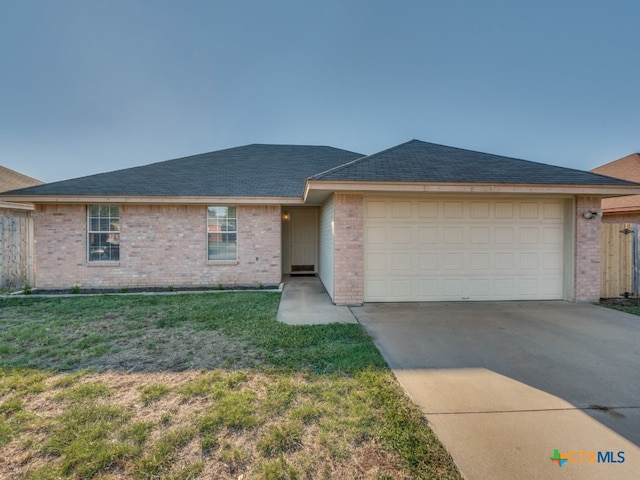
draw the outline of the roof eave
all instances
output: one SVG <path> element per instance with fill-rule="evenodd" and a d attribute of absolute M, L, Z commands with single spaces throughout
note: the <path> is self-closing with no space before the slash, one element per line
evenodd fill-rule
<path fill-rule="evenodd" d="M 0 194 L 0 200 L 5 201 L 38 204 L 89 204 L 106 203 L 129 204 L 199 204 L 203 205 L 222 204 L 248 205 L 252 204 L 295 205 L 304 203 L 302 197 L 242 197 L 220 196 L 129 196 L 107 195 L 11 195 L 5 196 Z"/>
<path fill-rule="evenodd" d="M 307 180 L 304 192 L 304 199 L 308 198 L 311 191 L 348 191 L 373 192 L 426 193 L 480 193 L 509 194 L 552 194 L 575 195 L 588 195 L 606 198 L 607 197 L 633 195 L 640 194 L 640 186 L 602 185 L 543 184 L 512 184 L 456 183 L 402 182 L 366 182 Z"/>

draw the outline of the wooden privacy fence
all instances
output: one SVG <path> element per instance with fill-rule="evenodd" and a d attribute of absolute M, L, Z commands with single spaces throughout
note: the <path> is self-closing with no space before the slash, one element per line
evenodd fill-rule
<path fill-rule="evenodd" d="M 27 285 L 33 285 L 34 279 L 34 226 L 31 211 L 14 209 L 0 208 L 0 289 L 21 288 Z"/>
<path fill-rule="evenodd" d="M 639 240 L 640 226 L 635 224 L 611 224 L 603 223 L 601 231 L 601 298 L 609 298 L 637 296 L 640 283 L 639 269 L 640 261 L 640 244 Z"/>

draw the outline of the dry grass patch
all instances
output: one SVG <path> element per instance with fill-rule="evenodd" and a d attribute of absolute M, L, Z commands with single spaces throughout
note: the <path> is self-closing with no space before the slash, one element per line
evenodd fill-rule
<path fill-rule="evenodd" d="M 0 477 L 10 479 L 224 479 L 351 479 L 460 478 L 453 462 L 426 424 L 424 417 L 404 395 L 370 339 L 359 325 L 287 326 L 274 321 L 279 298 L 271 292 L 160 297 L 108 297 L 0 300 Z"/>
<path fill-rule="evenodd" d="M 381 442 L 385 425 L 384 416 L 374 396 L 361 394 L 361 385 L 368 382 L 367 377 L 325 376 L 302 373 L 295 375 L 250 370 L 245 372 L 234 371 L 128 374 L 110 372 L 86 374 L 68 386 L 7 399 L 0 408 L 6 422 L 16 415 L 31 418 L 3 446 L 0 469 L 8 479 L 35 478 L 216 478 L 221 479 L 268 478 L 416 478 L 413 472 L 393 450 Z M 60 385 L 66 382 L 64 374 L 48 377 L 47 385 Z M 437 474 L 442 478 L 453 478 L 450 465 Z M 184 396 L 194 385 L 198 385 L 198 395 Z M 392 386 L 394 379 L 387 373 L 383 382 Z M 148 402 L 148 391 L 162 393 Z M 220 390 L 219 385 L 228 385 L 228 389 Z M 431 454 L 424 446 L 423 455 Z"/>

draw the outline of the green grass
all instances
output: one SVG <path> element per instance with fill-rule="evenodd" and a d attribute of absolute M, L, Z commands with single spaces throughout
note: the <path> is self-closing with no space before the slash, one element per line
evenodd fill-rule
<path fill-rule="evenodd" d="M 0 454 L 19 478 L 138 478 L 142 479 L 249 478 L 422 478 L 460 479 L 457 469 L 415 405 L 408 400 L 361 325 L 288 326 L 275 321 L 279 295 L 272 292 L 223 292 L 201 295 L 139 296 L 112 296 L 0 299 Z"/>
<path fill-rule="evenodd" d="M 159 384 L 150 385 L 142 386 L 138 388 L 141 394 L 141 398 L 142 402 L 146 405 L 158 400 L 169 393 L 171 390 L 171 388 L 165 385 Z"/>
<path fill-rule="evenodd" d="M 601 302 L 601 305 L 613 309 L 640 316 L 640 300 L 636 299 L 610 299 L 605 301 Z"/>

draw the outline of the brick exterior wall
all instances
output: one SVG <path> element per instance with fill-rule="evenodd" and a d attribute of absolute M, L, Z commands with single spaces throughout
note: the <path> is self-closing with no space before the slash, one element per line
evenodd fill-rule
<path fill-rule="evenodd" d="M 41 288 L 69 288 L 75 285 L 87 288 L 163 286 L 216 286 L 221 283 L 227 287 L 246 285 L 277 285 L 281 280 L 281 231 L 280 206 L 237 206 L 238 226 L 238 261 L 231 264 L 207 262 L 207 207 L 190 205 L 120 205 L 120 261 L 114 264 L 87 263 L 87 205 L 38 205 L 35 212 L 36 268 L 35 286 Z"/>
<path fill-rule="evenodd" d="M 600 198 L 577 196 L 576 201 L 576 207 L 575 216 L 576 220 L 575 231 L 576 236 L 575 247 L 575 302 L 598 302 L 600 297 L 600 286 L 601 274 L 600 270 L 601 254 L 601 220 L 597 217 L 590 219 L 583 218 L 584 212 L 590 210 L 596 211 L 600 210 Z"/>
<path fill-rule="evenodd" d="M 338 305 L 361 305 L 364 301 L 364 199 L 363 194 L 348 194 L 336 193 L 334 197 L 334 303 Z"/>

